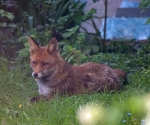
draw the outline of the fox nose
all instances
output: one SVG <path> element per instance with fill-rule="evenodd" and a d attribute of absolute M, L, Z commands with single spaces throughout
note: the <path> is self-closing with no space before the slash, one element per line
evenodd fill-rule
<path fill-rule="evenodd" d="M 33 76 L 36 78 L 38 75 L 38 73 L 33 73 Z"/>

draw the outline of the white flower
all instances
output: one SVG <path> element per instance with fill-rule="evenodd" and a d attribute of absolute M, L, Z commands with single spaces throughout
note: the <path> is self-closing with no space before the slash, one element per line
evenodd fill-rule
<path fill-rule="evenodd" d="M 104 111 L 103 107 L 100 106 L 96 104 L 86 104 L 88 105 L 81 106 L 77 112 L 77 118 L 80 124 L 83 125 L 93 125 L 101 121 L 102 121 L 102 120 L 104 116 Z"/>

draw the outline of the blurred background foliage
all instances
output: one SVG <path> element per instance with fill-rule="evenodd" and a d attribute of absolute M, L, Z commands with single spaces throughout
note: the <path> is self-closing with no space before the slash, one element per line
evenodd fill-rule
<path fill-rule="evenodd" d="M 61 54 L 66 60 L 72 64 L 78 64 L 83 63 L 89 61 L 100 62 L 104 62 L 105 59 L 102 58 L 103 53 L 110 53 L 112 56 L 109 56 L 110 60 L 113 59 L 113 61 L 118 60 L 117 56 L 111 57 L 116 53 L 126 55 L 133 60 L 126 61 L 132 66 L 136 63 L 137 67 L 147 67 L 150 59 L 150 55 L 149 51 L 150 47 L 150 39 L 144 41 L 129 40 L 117 39 L 104 41 L 101 36 L 101 33 L 95 25 L 93 18 L 102 19 L 104 17 L 95 17 L 96 9 L 92 8 L 89 12 L 85 13 L 84 9 L 86 5 L 86 2 L 81 2 L 80 0 L 74 1 L 76 0 L 31 0 L 29 1 L 25 0 L 19 1 L 21 0 L 0 0 L 0 45 L 1 43 L 0 50 L 0 55 L 5 57 L 9 59 L 13 59 L 14 61 L 19 60 L 19 61 L 28 60 L 29 50 L 29 46 L 27 40 L 27 36 L 33 37 L 40 45 L 44 45 L 48 44 L 49 40 L 55 36 L 59 42 L 59 46 Z M 96 33 L 92 34 L 87 32 L 80 32 L 81 23 L 87 20 L 91 20 L 95 29 Z M 145 7 L 145 8 L 150 6 L 150 2 L 148 0 L 144 0 L 140 3 L 139 7 Z M 99 0 L 93 0 L 93 2 L 97 2 Z"/>
<path fill-rule="evenodd" d="M 142 8 L 150 8 L 150 1 L 148 0 L 141 0 L 139 7 Z M 150 23 L 150 18 L 149 18 L 146 23 Z M 145 11 L 145 9 L 142 10 Z"/>
<path fill-rule="evenodd" d="M 6 54 L 8 49 L 15 47 L 17 50 L 21 50 L 19 41 L 25 44 L 27 42 L 26 37 L 30 35 L 42 44 L 46 44 L 52 37 L 55 37 L 60 41 L 65 38 L 66 38 L 72 43 L 76 41 L 76 39 L 71 38 L 75 33 L 79 33 L 79 28 L 82 22 L 88 19 L 92 18 L 92 16 L 96 11 L 97 10 L 93 9 L 87 13 L 84 13 L 84 8 L 86 4 L 79 1 L 69 0 L 33 0 L 29 1 L 25 0 L 20 1 L 18 0 L 8 0 L 4 1 L 0 0 L 0 22 L 1 20 L 0 26 L 1 30 L 0 34 L 2 37 L 0 38 L 3 45 L 2 44 L 1 50 L 4 55 L 4 53 L 8 56 L 12 57 L 13 52 Z M 83 38 L 85 34 L 79 34 L 77 35 L 79 39 L 85 41 Z M 4 44 L 10 44 L 10 47 L 8 45 Z M 71 30 L 66 30 L 69 29 Z M 73 39 L 72 41 L 70 40 Z"/>

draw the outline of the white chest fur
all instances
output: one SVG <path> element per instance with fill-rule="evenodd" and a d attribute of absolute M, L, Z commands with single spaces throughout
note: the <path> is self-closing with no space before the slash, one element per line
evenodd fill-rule
<path fill-rule="evenodd" d="M 39 82 L 37 82 L 39 89 L 39 94 L 45 96 L 51 95 L 50 94 L 51 92 L 51 88 L 44 84 L 42 84 Z"/>

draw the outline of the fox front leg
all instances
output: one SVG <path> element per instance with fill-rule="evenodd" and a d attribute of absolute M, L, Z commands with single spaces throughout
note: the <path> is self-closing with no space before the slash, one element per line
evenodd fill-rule
<path fill-rule="evenodd" d="M 41 100 L 45 100 L 48 101 L 52 99 L 54 95 L 52 94 L 48 96 L 42 96 L 34 97 L 30 99 L 30 102 L 32 103 L 36 102 L 35 103 Z"/>
<path fill-rule="evenodd" d="M 44 100 L 42 99 L 47 97 L 43 96 L 36 96 L 38 97 L 34 97 L 30 99 L 31 104 L 32 103 L 36 102 L 35 103 L 39 101 L 40 100 Z"/>

